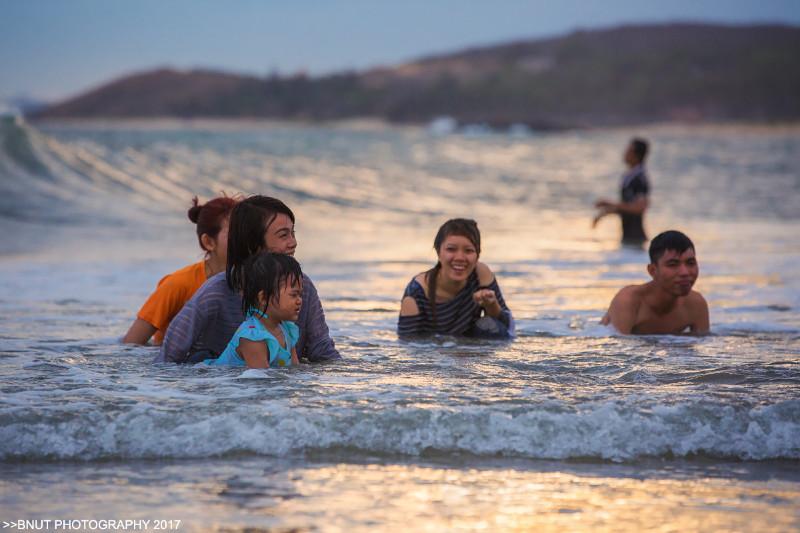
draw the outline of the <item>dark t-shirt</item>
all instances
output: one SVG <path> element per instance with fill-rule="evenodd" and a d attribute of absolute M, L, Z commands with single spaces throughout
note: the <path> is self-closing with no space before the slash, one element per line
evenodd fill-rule
<path fill-rule="evenodd" d="M 647 177 L 642 167 L 637 167 L 624 177 L 621 189 L 621 201 L 625 203 L 633 202 L 640 196 L 649 194 L 649 186 Z M 640 215 L 621 213 L 622 233 L 622 242 L 628 244 L 640 245 L 647 240 L 643 225 L 643 217 Z"/>

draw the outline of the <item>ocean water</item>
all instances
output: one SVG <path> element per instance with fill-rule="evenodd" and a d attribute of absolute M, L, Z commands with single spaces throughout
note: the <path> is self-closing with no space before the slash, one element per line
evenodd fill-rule
<path fill-rule="evenodd" d="M 258 122 L 163 121 L 23 124 L 5 120 L 0 135 L 0 520 L 150 520 L 149 529 L 188 531 L 289 530 L 336 531 L 395 530 L 797 530 L 800 526 L 800 134 L 798 127 L 671 126 L 523 135 L 493 133 L 437 135 L 424 129 L 365 123 L 311 126 Z M 122 346 L 118 341 L 161 276 L 202 257 L 185 212 L 194 194 L 207 198 L 220 192 L 277 195 L 297 215 L 298 258 L 317 286 L 342 362 L 265 371 L 150 364 L 157 348 Z M 617 196 L 623 147 L 633 134 L 650 138 L 651 207 L 645 223 L 650 236 L 666 229 L 683 229 L 696 243 L 701 272 L 697 286 L 711 305 L 711 336 L 625 337 L 597 324 L 613 294 L 625 284 L 646 282 L 646 252 L 618 248 L 619 223 L 610 217 L 591 230 L 594 198 Z M 440 338 L 400 343 L 395 332 L 400 296 L 411 277 L 433 264 L 432 238 L 441 222 L 456 215 L 476 218 L 483 233 L 482 260 L 492 268 L 517 321 L 518 337 L 510 342 Z"/>

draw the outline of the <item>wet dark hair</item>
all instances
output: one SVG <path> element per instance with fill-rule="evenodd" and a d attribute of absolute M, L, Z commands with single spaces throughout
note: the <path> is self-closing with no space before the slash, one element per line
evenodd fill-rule
<path fill-rule="evenodd" d="M 302 272 L 299 263 L 290 255 L 264 252 L 250 256 L 243 264 L 243 288 L 242 309 L 245 316 L 251 313 L 251 308 L 266 312 L 266 306 L 274 299 L 279 300 L 281 288 L 284 283 L 297 284 L 302 283 Z M 262 290 L 265 301 L 263 307 L 260 305 L 258 295 Z"/>
<path fill-rule="evenodd" d="M 686 235 L 679 231 L 670 230 L 661 233 L 652 240 L 649 247 L 649 256 L 652 264 L 656 264 L 666 251 L 673 250 L 681 254 L 691 248 L 693 251 L 695 248 L 693 242 Z"/>
<path fill-rule="evenodd" d="M 197 225 L 196 231 L 200 247 L 205 250 L 201 238 L 204 233 L 213 239 L 216 239 L 222 227 L 224 220 L 230 216 L 232 210 L 241 199 L 237 197 L 229 197 L 224 194 L 203 204 L 199 204 L 198 196 L 193 197 L 192 202 L 192 207 L 188 210 L 187 214 L 190 221 Z"/>
<path fill-rule="evenodd" d="M 476 221 L 471 219 L 455 218 L 447 221 L 440 227 L 434 241 L 434 249 L 439 253 L 445 239 L 449 236 L 454 235 L 466 237 L 475 247 L 479 257 L 480 253 L 480 233 Z M 435 299 L 437 284 L 437 277 L 442 265 L 438 260 L 436 265 L 425 273 L 425 277 L 428 287 L 428 298 L 431 304 L 432 316 L 434 327 L 436 322 L 436 306 Z"/>
<path fill-rule="evenodd" d="M 265 249 L 264 237 L 267 230 L 278 214 L 286 214 L 294 224 L 295 220 L 293 212 L 281 201 L 275 198 L 258 195 L 253 195 L 239 202 L 234 208 L 230 215 L 226 272 L 226 279 L 229 286 L 232 290 L 242 290 L 242 268 L 246 260 L 251 256 Z"/>
<path fill-rule="evenodd" d="M 637 158 L 638 158 L 639 162 L 643 162 L 647 156 L 649 144 L 645 139 L 639 138 L 633 138 L 630 143 L 633 151 Z"/>

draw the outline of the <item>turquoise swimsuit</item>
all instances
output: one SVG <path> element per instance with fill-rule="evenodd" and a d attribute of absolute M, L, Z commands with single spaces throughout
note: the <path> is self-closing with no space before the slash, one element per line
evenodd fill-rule
<path fill-rule="evenodd" d="M 286 321 L 280 323 L 280 327 L 286 342 L 286 348 L 282 347 L 276 338 L 268 331 L 257 317 L 249 315 L 236 331 L 223 352 L 217 359 L 209 359 L 203 362 L 209 365 L 218 366 L 246 366 L 246 362 L 239 355 L 236 351 L 242 338 L 252 341 L 261 341 L 266 344 L 269 356 L 269 367 L 275 367 L 291 366 L 291 351 L 298 341 L 299 335 L 299 329 L 295 323 Z"/>

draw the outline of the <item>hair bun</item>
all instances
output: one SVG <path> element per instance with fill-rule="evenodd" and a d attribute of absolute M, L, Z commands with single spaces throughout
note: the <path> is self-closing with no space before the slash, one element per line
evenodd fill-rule
<path fill-rule="evenodd" d="M 198 197 L 196 195 L 192 200 L 193 205 L 188 211 L 187 215 L 192 223 L 197 224 L 199 218 L 200 212 L 203 206 L 199 205 Z"/>

